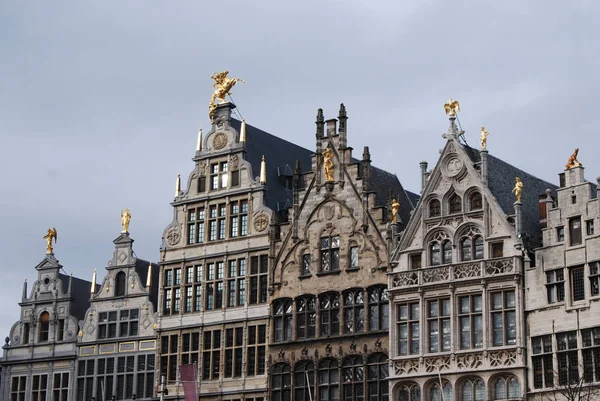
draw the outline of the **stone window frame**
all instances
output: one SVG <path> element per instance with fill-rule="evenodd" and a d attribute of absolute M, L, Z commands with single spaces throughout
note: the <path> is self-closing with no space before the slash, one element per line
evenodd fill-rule
<path fill-rule="evenodd" d="M 483 209 L 483 198 L 482 193 L 477 190 L 475 190 L 468 194 L 468 210 L 471 211 L 478 211 Z"/>
<path fill-rule="evenodd" d="M 434 218 L 441 217 L 442 214 L 441 209 L 441 203 L 439 199 L 435 198 L 432 199 L 428 201 L 428 218 Z"/>
<path fill-rule="evenodd" d="M 127 294 L 127 274 L 122 269 L 115 274 L 114 282 L 115 280 L 114 291 L 114 296 L 117 297 L 125 297 Z"/>
<path fill-rule="evenodd" d="M 408 401 L 421 401 L 421 395 L 422 397 L 421 390 L 419 384 L 413 381 L 406 381 L 398 384 L 395 388 L 395 392 L 397 396 L 397 399 Z M 396 397 L 393 398 L 396 399 Z"/>
<path fill-rule="evenodd" d="M 532 356 L 531 357 L 533 380 L 532 384 L 535 389 L 548 388 L 554 388 L 554 375 L 555 373 L 553 363 L 553 339 L 551 334 L 531 337 Z"/>
<path fill-rule="evenodd" d="M 396 331 L 397 335 L 396 354 L 399 356 L 420 355 L 421 318 L 420 313 L 421 309 L 420 300 L 416 299 L 417 300 L 407 300 L 401 303 L 396 303 Z M 402 335 L 403 331 L 407 334 L 404 336 Z M 406 313 L 401 312 L 405 309 Z"/>
<path fill-rule="evenodd" d="M 443 380 L 441 390 L 439 380 L 434 380 L 428 387 L 429 400 L 434 401 L 438 400 L 442 400 L 442 393 L 444 400 L 452 400 L 454 395 L 454 390 L 451 382 L 447 380 Z"/>
<path fill-rule="evenodd" d="M 547 295 L 547 303 L 550 304 L 564 302 L 565 298 L 565 286 L 564 267 L 559 268 L 545 271 L 545 276 Z"/>
<path fill-rule="evenodd" d="M 367 293 L 367 302 L 369 310 L 369 314 L 368 331 L 383 330 L 389 330 L 389 309 L 390 311 L 389 296 L 387 290 L 387 286 L 383 285 L 374 285 L 367 288 L 366 295 Z M 377 321 L 374 320 L 374 316 L 377 316 Z"/>
<path fill-rule="evenodd" d="M 53 384 L 52 388 L 53 396 L 52 401 L 67 401 L 70 386 L 69 384 L 70 372 L 54 372 L 53 377 Z"/>
<path fill-rule="evenodd" d="M 572 304 L 573 304 L 585 301 L 586 297 L 585 284 L 585 265 L 577 265 L 575 266 L 571 266 L 568 268 L 568 272 L 570 284 L 569 288 L 570 288 L 571 295 L 570 299 Z"/>
<path fill-rule="evenodd" d="M 47 398 L 49 380 L 48 379 L 48 374 L 36 374 L 32 375 L 32 379 L 31 394 L 30 401 L 46 401 L 46 396 Z"/>
<path fill-rule="evenodd" d="M 502 346 L 516 346 L 518 334 L 517 331 L 517 301 L 515 288 L 501 291 L 490 291 L 489 295 L 490 307 L 490 324 L 491 346 L 495 347 Z"/>
<path fill-rule="evenodd" d="M 271 399 L 286 400 L 291 400 L 292 387 L 291 380 L 292 375 L 290 365 L 287 363 L 276 363 L 270 370 L 270 387 Z M 276 398 L 275 394 L 279 394 Z"/>
<path fill-rule="evenodd" d="M 45 310 L 40 313 L 38 320 L 39 324 L 38 334 L 37 338 L 39 343 L 44 343 L 49 341 L 50 327 L 50 323 L 51 317 L 48 311 Z"/>
<path fill-rule="evenodd" d="M 487 388 L 485 382 L 481 377 L 475 376 L 471 376 L 459 381 L 460 385 L 456 385 L 457 389 L 460 389 L 458 400 L 463 401 L 487 401 Z M 468 394 L 465 394 L 466 387 L 469 386 L 471 396 L 467 398 Z"/>
<path fill-rule="evenodd" d="M 464 209 L 463 205 L 463 201 L 462 197 L 455 192 L 454 192 L 448 196 L 447 206 L 448 208 L 448 213 L 449 215 L 462 213 Z"/>
<path fill-rule="evenodd" d="M 209 169 L 209 191 L 214 191 L 228 188 L 229 180 L 229 160 L 225 159 L 223 160 L 214 160 L 210 162 Z"/>
<path fill-rule="evenodd" d="M 365 320 L 366 311 L 365 310 L 365 304 L 367 300 L 365 298 L 365 288 L 351 288 L 342 292 L 343 312 L 343 334 L 353 335 L 354 334 L 367 332 L 367 328 Z"/>
<path fill-rule="evenodd" d="M 450 352 L 452 347 L 451 312 L 451 298 L 442 296 L 438 298 L 432 298 L 426 300 L 427 309 L 426 314 L 427 328 L 427 352 L 431 353 Z M 444 326 L 446 323 L 448 327 L 448 331 L 447 335 L 448 339 L 448 348 L 444 349 L 445 339 Z M 436 341 L 437 345 L 436 349 L 431 348 L 433 344 L 432 339 L 433 335 L 437 337 Z M 436 304 L 437 312 L 432 313 L 432 306 Z M 447 307 L 447 313 L 443 310 Z M 435 333 L 433 327 L 436 326 Z"/>
<path fill-rule="evenodd" d="M 233 326 L 224 328 L 225 335 L 224 348 L 224 367 L 223 378 L 233 378 L 242 377 L 243 373 L 243 357 L 245 352 L 244 345 L 244 326 Z"/>
<path fill-rule="evenodd" d="M 582 225 L 581 216 L 575 216 L 568 219 L 569 235 L 569 246 L 578 246 L 583 244 L 583 229 Z"/>
<path fill-rule="evenodd" d="M 293 315 L 294 311 L 293 306 L 293 300 L 290 298 L 281 298 L 273 301 L 272 304 L 273 328 L 273 342 L 282 342 L 291 341 L 293 338 Z M 280 334 L 277 333 L 280 329 Z"/>
<path fill-rule="evenodd" d="M 314 399 L 313 391 L 315 383 L 315 374 L 314 376 L 315 368 L 313 360 L 302 360 L 295 363 L 293 370 L 293 396 L 295 400 L 305 400 Z"/>
<path fill-rule="evenodd" d="M 480 292 L 474 292 L 476 293 L 462 294 L 456 297 L 457 306 L 457 310 L 456 314 L 457 318 L 457 327 L 459 338 L 459 350 L 482 349 L 484 344 L 483 319 L 484 308 L 483 301 L 483 294 Z M 462 308 L 464 299 L 467 299 L 469 306 L 468 311 Z M 469 334 L 469 341 L 468 345 L 463 341 L 466 334 Z M 468 325 L 463 325 L 463 319 L 468 319 Z M 477 306 L 477 298 L 479 298 L 479 310 Z M 477 322 L 479 319 L 479 328 L 477 329 Z M 465 327 L 469 327 L 468 331 L 463 328 Z"/>
<path fill-rule="evenodd" d="M 202 356 L 202 380 L 218 380 L 221 376 L 220 370 L 221 360 L 221 336 L 224 331 L 219 325 L 219 328 L 209 329 L 205 329 L 202 335 L 203 339 Z"/>
<path fill-rule="evenodd" d="M 246 376 L 250 377 L 251 376 L 264 375 L 266 371 L 266 351 L 267 343 L 266 324 L 258 324 L 254 325 L 249 325 L 247 328 L 246 355 Z"/>
<path fill-rule="evenodd" d="M 295 339 L 305 339 L 314 338 L 317 334 L 318 299 L 316 295 L 308 294 L 304 294 L 295 298 L 295 321 L 296 331 Z"/>

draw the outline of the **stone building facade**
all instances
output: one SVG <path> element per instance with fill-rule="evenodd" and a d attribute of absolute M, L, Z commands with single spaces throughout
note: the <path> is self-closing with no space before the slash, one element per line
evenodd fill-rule
<path fill-rule="evenodd" d="M 583 396 L 588 395 L 588 386 L 593 386 L 594 399 L 599 397 L 600 371 L 600 291 L 600 237 L 598 233 L 600 210 L 597 186 L 584 180 L 584 167 L 577 165 L 560 174 L 560 187 L 554 191 L 554 187 L 549 187 L 545 195 L 540 197 L 543 245 L 536 253 L 536 265 L 525 271 L 526 287 L 528 337 L 529 381 L 530 399 L 540 399 L 557 394 L 559 399 L 580 390 Z"/>
<path fill-rule="evenodd" d="M 20 320 L 13 325 L 3 347 L 4 354 L 0 361 L 2 368 L 2 379 L 0 399 L 14 401 L 34 401 L 50 399 L 54 401 L 69 401 L 77 399 L 73 390 L 76 372 L 76 344 L 80 321 L 89 305 L 89 294 L 91 283 L 62 273 L 62 267 L 52 251 L 36 266 L 37 278 L 29 294 L 25 280 L 20 307 Z"/>
<path fill-rule="evenodd" d="M 113 255 L 106 268 L 106 275 L 99 286 L 88 294 L 90 306 L 82 320 L 78 334 L 75 389 L 75 400 L 85 400 L 106 401 L 115 400 L 152 399 L 155 394 L 157 341 L 155 328 L 156 318 L 155 314 L 158 288 L 159 265 L 135 257 L 132 246 L 134 241 L 127 232 L 123 232 L 112 242 L 116 245 Z M 96 270 L 92 281 L 96 283 Z"/>
<path fill-rule="evenodd" d="M 289 222 L 282 224 L 274 234 L 271 246 L 271 328 L 269 332 L 270 401 L 388 400 L 388 342 L 387 253 L 386 228 L 391 216 L 390 205 L 392 196 L 400 202 L 397 220 L 407 223 L 416 195 L 405 192 L 396 176 L 372 166 L 368 147 L 364 148 L 362 160 L 353 159 L 352 148 L 347 145 L 346 110 L 342 104 L 338 119 L 324 120 L 323 111 L 319 110 L 316 123 L 316 150 L 310 161 L 310 171 L 302 174 L 301 164 L 297 162 L 293 180 L 293 200 Z M 323 169 L 329 153 L 333 171 L 329 179 Z"/>
<path fill-rule="evenodd" d="M 158 330 L 159 340 L 160 374 L 166 378 L 168 394 L 165 399 L 184 398 L 178 370 L 180 365 L 196 363 L 200 400 L 243 400 L 264 401 L 267 396 L 267 341 L 269 330 L 268 277 L 270 236 L 275 226 L 287 220 L 287 207 L 292 201 L 290 160 L 311 160 L 309 151 L 232 118 L 233 103 L 218 104 L 212 128 L 199 144 L 194 159 L 194 168 L 188 177 L 186 190 L 180 192 L 179 183 L 173 204 L 173 220 L 164 231 L 161 260 Z"/>
<path fill-rule="evenodd" d="M 523 399 L 527 391 L 527 365 L 524 286 L 524 268 L 531 264 L 532 249 L 539 243 L 538 195 L 551 185 L 528 174 L 489 154 L 487 150 L 476 151 L 459 140 L 464 133 L 458 129 L 451 115 L 445 146 L 433 171 L 427 172 L 426 162 L 421 163 L 423 189 L 420 201 L 405 232 L 392 224 L 391 264 L 393 271 L 389 278 L 389 292 L 391 309 L 390 362 L 390 392 L 397 401 L 440 400 L 470 400 Z M 516 177 L 520 177 L 525 186 L 521 200 L 517 202 L 511 193 Z"/>

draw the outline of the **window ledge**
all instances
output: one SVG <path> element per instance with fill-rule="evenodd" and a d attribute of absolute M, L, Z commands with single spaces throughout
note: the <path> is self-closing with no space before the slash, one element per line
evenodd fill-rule
<path fill-rule="evenodd" d="M 337 271 L 323 272 L 319 272 L 315 274 L 318 276 L 318 277 L 330 275 L 339 275 L 341 272 L 341 270 L 335 270 Z"/>
<path fill-rule="evenodd" d="M 349 268 L 345 270 L 348 272 L 356 272 L 360 270 L 360 268 L 358 267 L 354 267 L 356 268 Z"/>
<path fill-rule="evenodd" d="M 308 273 L 309 274 L 301 274 L 298 278 L 301 280 L 307 279 L 312 277 L 312 274 Z"/>

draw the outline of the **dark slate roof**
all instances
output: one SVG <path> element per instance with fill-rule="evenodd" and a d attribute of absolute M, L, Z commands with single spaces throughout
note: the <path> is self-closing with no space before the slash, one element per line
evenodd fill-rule
<path fill-rule="evenodd" d="M 531 240 L 536 244 L 541 243 L 540 237 L 541 231 L 539 223 L 539 196 L 544 194 L 546 189 L 557 190 L 557 186 L 534 176 L 488 153 L 488 187 L 496 199 L 498 203 L 506 215 L 515 215 L 514 207 L 515 197 L 512 191 L 515 184 L 515 177 L 520 177 L 524 185 L 522 196 L 522 222 L 523 234 L 528 234 Z M 474 163 L 480 163 L 480 155 L 479 151 L 463 144 L 463 148 Z"/>
<path fill-rule="evenodd" d="M 247 124 L 246 125 L 246 151 L 245 158 L 252 166 L 252 172 L 255 177 L 259 176 L 262 157 L 264 154 L 267 170 L 267 206 L 278 212 L 278 202 L 281 209 L 288 200 L 291 206 L 292 195 L 291 178 L 289 181 L 289 188 L 286 188 L 286 183 L 279 175 L 284 173 L 291 176 L 295 167 L 296 160 L 299 160 L 304 171 L 310 170 L 311 164 L 311 157 L 314 152 L 299 146 Z M 239 131 L 241 126 L 241 121 L 232 118 L 231 123 L 232 127 Z"/>
<path fill-rule="evenodd" d="M 72 276 L 71 295 L 73 301 L 71 304 L 71 312 L 70 314 L 79 320 L 83 320 L 90 305 L 91 287 L 91 282 Z M 60 273 L 59 272 L 58 277 L 62 282 L 65 293 L 68 291 L 70 276 Z M 96 291 L 100 289 L 100 285 L 96 285 Z"/>
<path fill-rule="evenodd" d="M 413 205 L 415 208 L 420 199 L 420 195 L 409 191 L 406 191 L 407 194 Z"/>
<path fill-rule="evenodd" d="M 370 173 L 370 184 L 372 189 L 376 195 L 376 206 L 385 205 L 388 201 L 390 190 L 393 196 L 400 204 L 398 215 L 401 225 L 406 226 L 410 218 L 411 212 L 414 208 L 415 205 L 410 198 L 402 186 L 397 176 L 379 168 L 371 166 Z"/>
<path fill-rule="evenodd" d="M 157 310 L 158 292 L 159 272 L 160 268 L 158 263 L 152 262 L 152 282 L 150 290 L 149 299 L 152 303 L 154 305 L 155 311 Z M 147 278 L 148 270 L 151 262 L 137 258 L 136 257 L 135 270 L 138 275 L 141 282 L 145 285 Z"/>

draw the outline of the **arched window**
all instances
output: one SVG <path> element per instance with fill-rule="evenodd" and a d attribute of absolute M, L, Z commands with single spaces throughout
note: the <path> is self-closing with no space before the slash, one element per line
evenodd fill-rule
<path fill-rule="evenodd" d="M 350 356 L 345 359 L 343 363 L 343 401 L 362 401 L 364 398 L 364 369 L 362 356 L 358 356 Z"/>
<path fill-rule="evenodd" d="M 482 197 L 480 193 L 479 192 L 475 192 L 470 196 L 469 200 L 470 208 L 471 211 L 478 210 L 482 209 Z"/>
<path fill-rule="evenodd" d="M 292 340 L 292 301 L 288 299 L 284 299 L 280 300 L 273 301 L 274 336 L 274 342 L 289 340 Z"/>
<path fill-rule="evenodd" d="M 337 360 L 333 359 L 325 359 L 319 363 L 318 389 L 319 389 L 319 401 L 340 401 L 339 390 L 339 373 Z"/>
<path fill-rule="evenodd" d="M 439 217 L 441 214 L 441 208 L 440 201 L 436 199 L 430 201 L 429 206 L 429 217 Z"/>
<path fill-rule="evenodd" d="M 449 213 L 451 214 L 456 213 L 460 213 L 462 210 L 462 201 L 460 197 L 456 194 L 455 194 L 450 197 L 449 202 Z"/>
<path fill-rule="evenodd" d="M 307 401 L 314 400 L 314 365 L 312 361 L 301 361 L 296 364 L 294 370 L 294 401 Z"/>
<path fill-rule="evenodd" d="M 452 385 L 448 382 L 444 382 L 441 392 L 440 387 L 438 383 L 433 384 L 430 389 L 430 401 L 452 401 L 453 399 Z M 442 393 L 443 391 L 443 399 L 442 397 Z"/>
<path fill-rule="evenodd" d="M 369 330 L 387 330 L 389 327 L 389 299 L 385 286 L 369 288 L 368 292 L 369 298 L 368 297 L 369 309 Z"/>
<path fill-rule="evenodd" d="M 483 380 L 479 379 L 469 379 L 464 382 L 461 389 L 461 401 L 486 401 L 486 393 L 485 386 Z"/>
<path fill-rule="evenodd" d="M 289 364 L 277 364 L 272 368 L 271 373 L 271 400 L 276 401 L 289 401 L 291 397 L 291 376 L 290 372 L 291 370 Z"/>
<path fill-rule="evenodd" d="M 313 295 L 306 295 L 296 299 L 296 319 L 297 337 L 298 339 L 309 338 L 314 338 L 316 333 L 316 297 Z"/>
<path fill-rule="evenodd" d="M 442 264 L 447 264 L 452 263 L 452 245 L 450 241 L 449 240 L 445 240 L 442 245 Z"/>
<path fill-rule="evenodd" d="M 39 342 L 47 342 L 49 339 L 49 330 L 50 316 L 48 312 L 44 312 L 40 315 L 39 322 Z"/>
<path fill-rule="evenodd" d="M 320 331 L 320 335 L 324 336 L 337 335 L 339 334 L 339 311 L 340 305 L 339 298 L 339 294 L 335 293 L 328 293 L 326 294 L 322 294 L 319 298 Z"/>
<path fill-rule="evenodd" d="M 468 261 L 472 259 L 472 241 L 470 238 L 466 237 L 462 239 L 461 240 L 461 260 L 464 261 Z"/>
<path fill-rule="evenodd" d="M 367 390 L 368 392 L 366 400 L 389 401 L 389 392 L 387 379 L 389 375 L 388 368 L 387 355 L 383 354 L 374 354 L 369 357 L 368 362 L 368 385 Z"/>
<path fill-rule="evenodd" d="M 420 401 L 421 395 L 420 389 L 418 385 L 413 383 L 407 383 L 409 384 L 404 384 L 400 386 L 398 395 L 399 393 L 398 401 Z"/>
<path fill-rule="evenodd" d="M 476 260 L 483 259 L 484 255 L 483 242 L 483 238 L 480 236 L 476 236 L 474 240 L 474 259 Z"/>
<path fill-rule="evenodd" d="M 441 253 L 440 246 L 439 242 L 435 241 L 431 243 L 430 244 L 430 265 L 432 266 L 439 265 L 441 262 Z"/>
<path fill-rule="evenodd" d="M 520 389 L 518 380 L 514 377 L 504 378 L 501 377 L 496 380 L 494 384 L 494 399 L 497 400 L 511 399 L 520 397 Z"/>
<path fill-rule="evenodd" d="M 125 272 L 118 272 L 115 277 L 115 296 L 123 296 L 125 295 L 126 287 L 126 276 Z"/>
<path fill-rule="evenodd" d="M 364 289 L 355 289 L 353 290 L 349 290 L 344 293 L 344 333 L 353 333 L 364 332 Z"/>
<path fill-rule="evenodd" d="M 484 243 L 483 238 L 480 234 L 479 230 L 474 228 L 470 228 L 467 233 L 462 236 L 460 241 L 461 255 L 461 261 L 478 260 L 484 258 Z"/>

